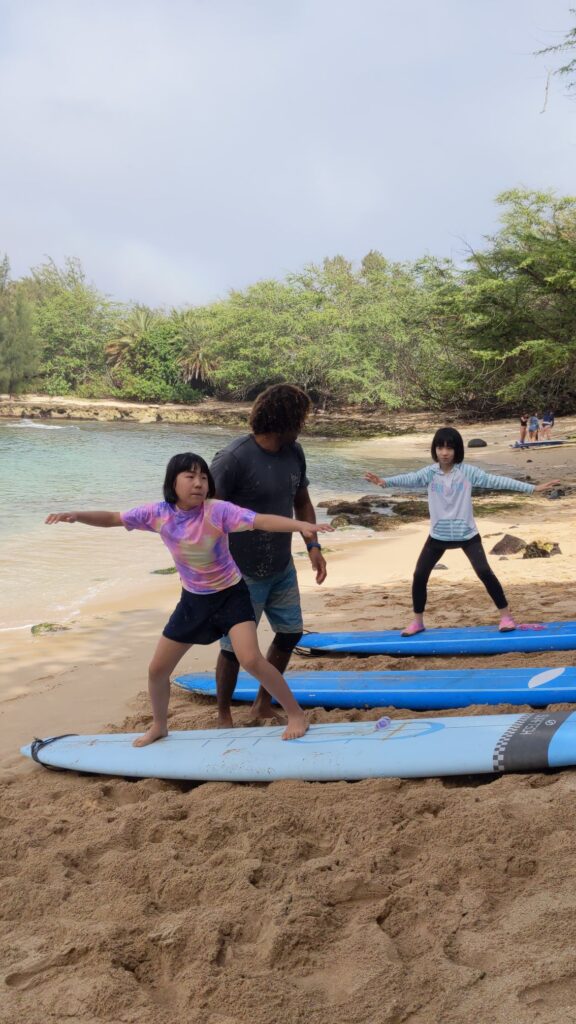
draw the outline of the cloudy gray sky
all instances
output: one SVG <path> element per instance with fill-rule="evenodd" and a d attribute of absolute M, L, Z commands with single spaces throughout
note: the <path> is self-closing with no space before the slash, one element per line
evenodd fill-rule
<path fill-rule="evenodd" d="M 556 61 L 532 56 L 534 50 L 560 41 L 573 22 L 569 0 L 53 0 L 0 0 L 0 118 L 3 156 L 0 165 L 1 224 L 0 251 L 7 251 L 16 278 L 49 255 L 60 263 L 67 254 L 80 257 L 91 281 L 115 298 L 165 305 L 204 302 L 264 277 L 276 277 L 338 252 L 356 261 L 374 247 L 392 259 L 413 259 L 426 252 L 460 258 L 467 243 L 475 245 L 498 224 L 494 195 L 515 185 L 575 192 L 576 101 L 567 99 L 559 80 L 552 82 L 546 113 L 542 114 L 546 72 Z"/>

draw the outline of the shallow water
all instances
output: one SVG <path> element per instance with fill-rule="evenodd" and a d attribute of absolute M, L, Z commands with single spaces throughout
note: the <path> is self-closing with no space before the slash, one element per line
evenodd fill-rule
<path fill-rule="evenodd" d="M 118 583 L 142 578 L 142 562 L 152 559 L 160 568 L 169 564 L 168 553 L 154 537 L 127 535 L 121 530 L 102 531 L 65 523 L 49 528 L 42 524 L 48 512 L 78 509 L 126 509 L 142 503 L 161 499 L 164 465 L 175 452 L 194 450 L 208 459 L 242 431 L 214 426 L 86 422 L 57 425 L 28 420 L 0 421 L 0 538 L 3 548 L 0 629 L 21 627 L 39 621 L 64 621 L 75 614 L 90 596 L 112 594 Z M 327 497 L 366 494 L 372 489 L 363 479 L 364 468 L 387 474 L 417 467 L 423 460 L 383 461 L 370 444 L 314 437 L 303 439 L 307 460 L 311 496 L 315 503 Z"/>

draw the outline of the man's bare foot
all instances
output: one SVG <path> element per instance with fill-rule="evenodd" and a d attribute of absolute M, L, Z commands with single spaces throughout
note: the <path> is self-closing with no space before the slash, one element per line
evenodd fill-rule
<path fill-rule="evenodd" d="M 293 715 L 289 715 L 287 726 L 281 738 L 285 740 L 295 739 L 304 735 L 308 728 L 308 723 L 303 712 L 298 713 Z"/>
<path fill-rule="evenodd" d="M 133 741 L 133 747 L 144 747 L 168 735 L 167 729 L 152 725 L 144 735 Z"/>
<path fill-rule="evenodd" d="M 245 727 L 258 727 L 264 725 L 272 725 L 276 727 L 287 724 L 287 719 L 286 715 L 281 713 L 279 709 L 273 711 L 272 715 L 268 718 L 264 718 L 260 716 L 255 716 L 250 712 L 248 718 L 241 723 Z"/>
<path fill-rule="evenodd" d="M 287 720 L 282 716 L 282 712 L 278 705 L 274 705 L 271 701 L 264 698 L 256 700 L 250 709 L 250 715 L 251 719 L 270 720 L 270 719 L 279 720 L 283 722 Z"/>
<path fill-rule="evenodd" d="M 231 711 L 227 710 L 228 711 L 219 711 L 217 721 L 217 728 L 233 728 L 233 721 Z"/>

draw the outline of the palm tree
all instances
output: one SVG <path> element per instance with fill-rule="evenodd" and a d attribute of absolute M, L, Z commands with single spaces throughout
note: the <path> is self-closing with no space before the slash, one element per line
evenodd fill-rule
<path fill-rule="evenodd" d="M 202 324 L 196 311 L 192 309 L 181 311 L 175 310 L 171 313 L 177 329 L 175 336 L 181 341 L 183 347 L 178 362 L 184 383 L 208 384 L 212 382 L 219 360 L 210 354 Z"/>
<path fill-rule="evenodd" d="M 125 318 L 119 321 L 116 327 L 116 336 L 106 345 L 106 354 L 109 364 L 113 366 L 121 366 L 129 362 L 130 356 L 145 339 L 158 318 L 155 311 L 141 305 L 136 305 Z"/>
<path fill-rule="evenodd" d="M 182 354 L 178 361 L 184 382 L 189 384 L 193 382 L 208 384 L 212 382 L 215 372 L 218 366 L 218 360 L 212 357 L 205 349 L 197 348 L 191 347 Z"/>

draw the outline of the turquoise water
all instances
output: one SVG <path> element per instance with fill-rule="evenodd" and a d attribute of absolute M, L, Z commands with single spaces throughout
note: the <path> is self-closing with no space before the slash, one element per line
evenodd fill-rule
<path fill-rule="evenodd" d="M 142 503 L 161 499 L 164 469 L 169 457 L 178 452 L 191 450 L 199 453 L 209 462 L 215 453 L 242 432 L 210 426 L 154 424 L 83 423 L 79 425 L 59 425 L 19 420 L 12 422 L 0 422 L 0 532 L 6 536 L 35 527 L 49 511 L 88 508 L 124 509 Z M 363 468 L 391 473 L 397 467 L 371 455 L 359 466 L 357 443 L 323 438 L 303 438 L 313 499 L 347 493 L 366 494 L 372 487 L 363 480 Z"/>
<path fill-rule="evenodd" d="M 243 431 L 212 426 L 86 422 L 59 424 L 20 420 L 0 422 L 0 537 L 3 543 L 3 567 L 0 606 L 0 629 L 22 628 L 38 621 L 65 621 L 76 614 L 87 598 L 100 594 L 113 595 L 121 584 L 143 582 L 152 558 L 160 567 L 169 564 L 169 557 L 155 537 L 128 535 L 122 530 L 96 530 L 74 525 L 43 526 L 48 512 L 96 508 L 120 510 L 161 498 L 164 469 L 169 458 L 177 452 L 194 450 L 210 461 L 214 453 Z M 422 465 L 422 459 L 404 460 L 400 463 L 382 459 L 369 444 L 305 436 L 304 440 L 311 494 L 314 503 L 327 497 L 367 494 L 372 488 L 363 479 L 364 468 L 388 474 Z"/>

